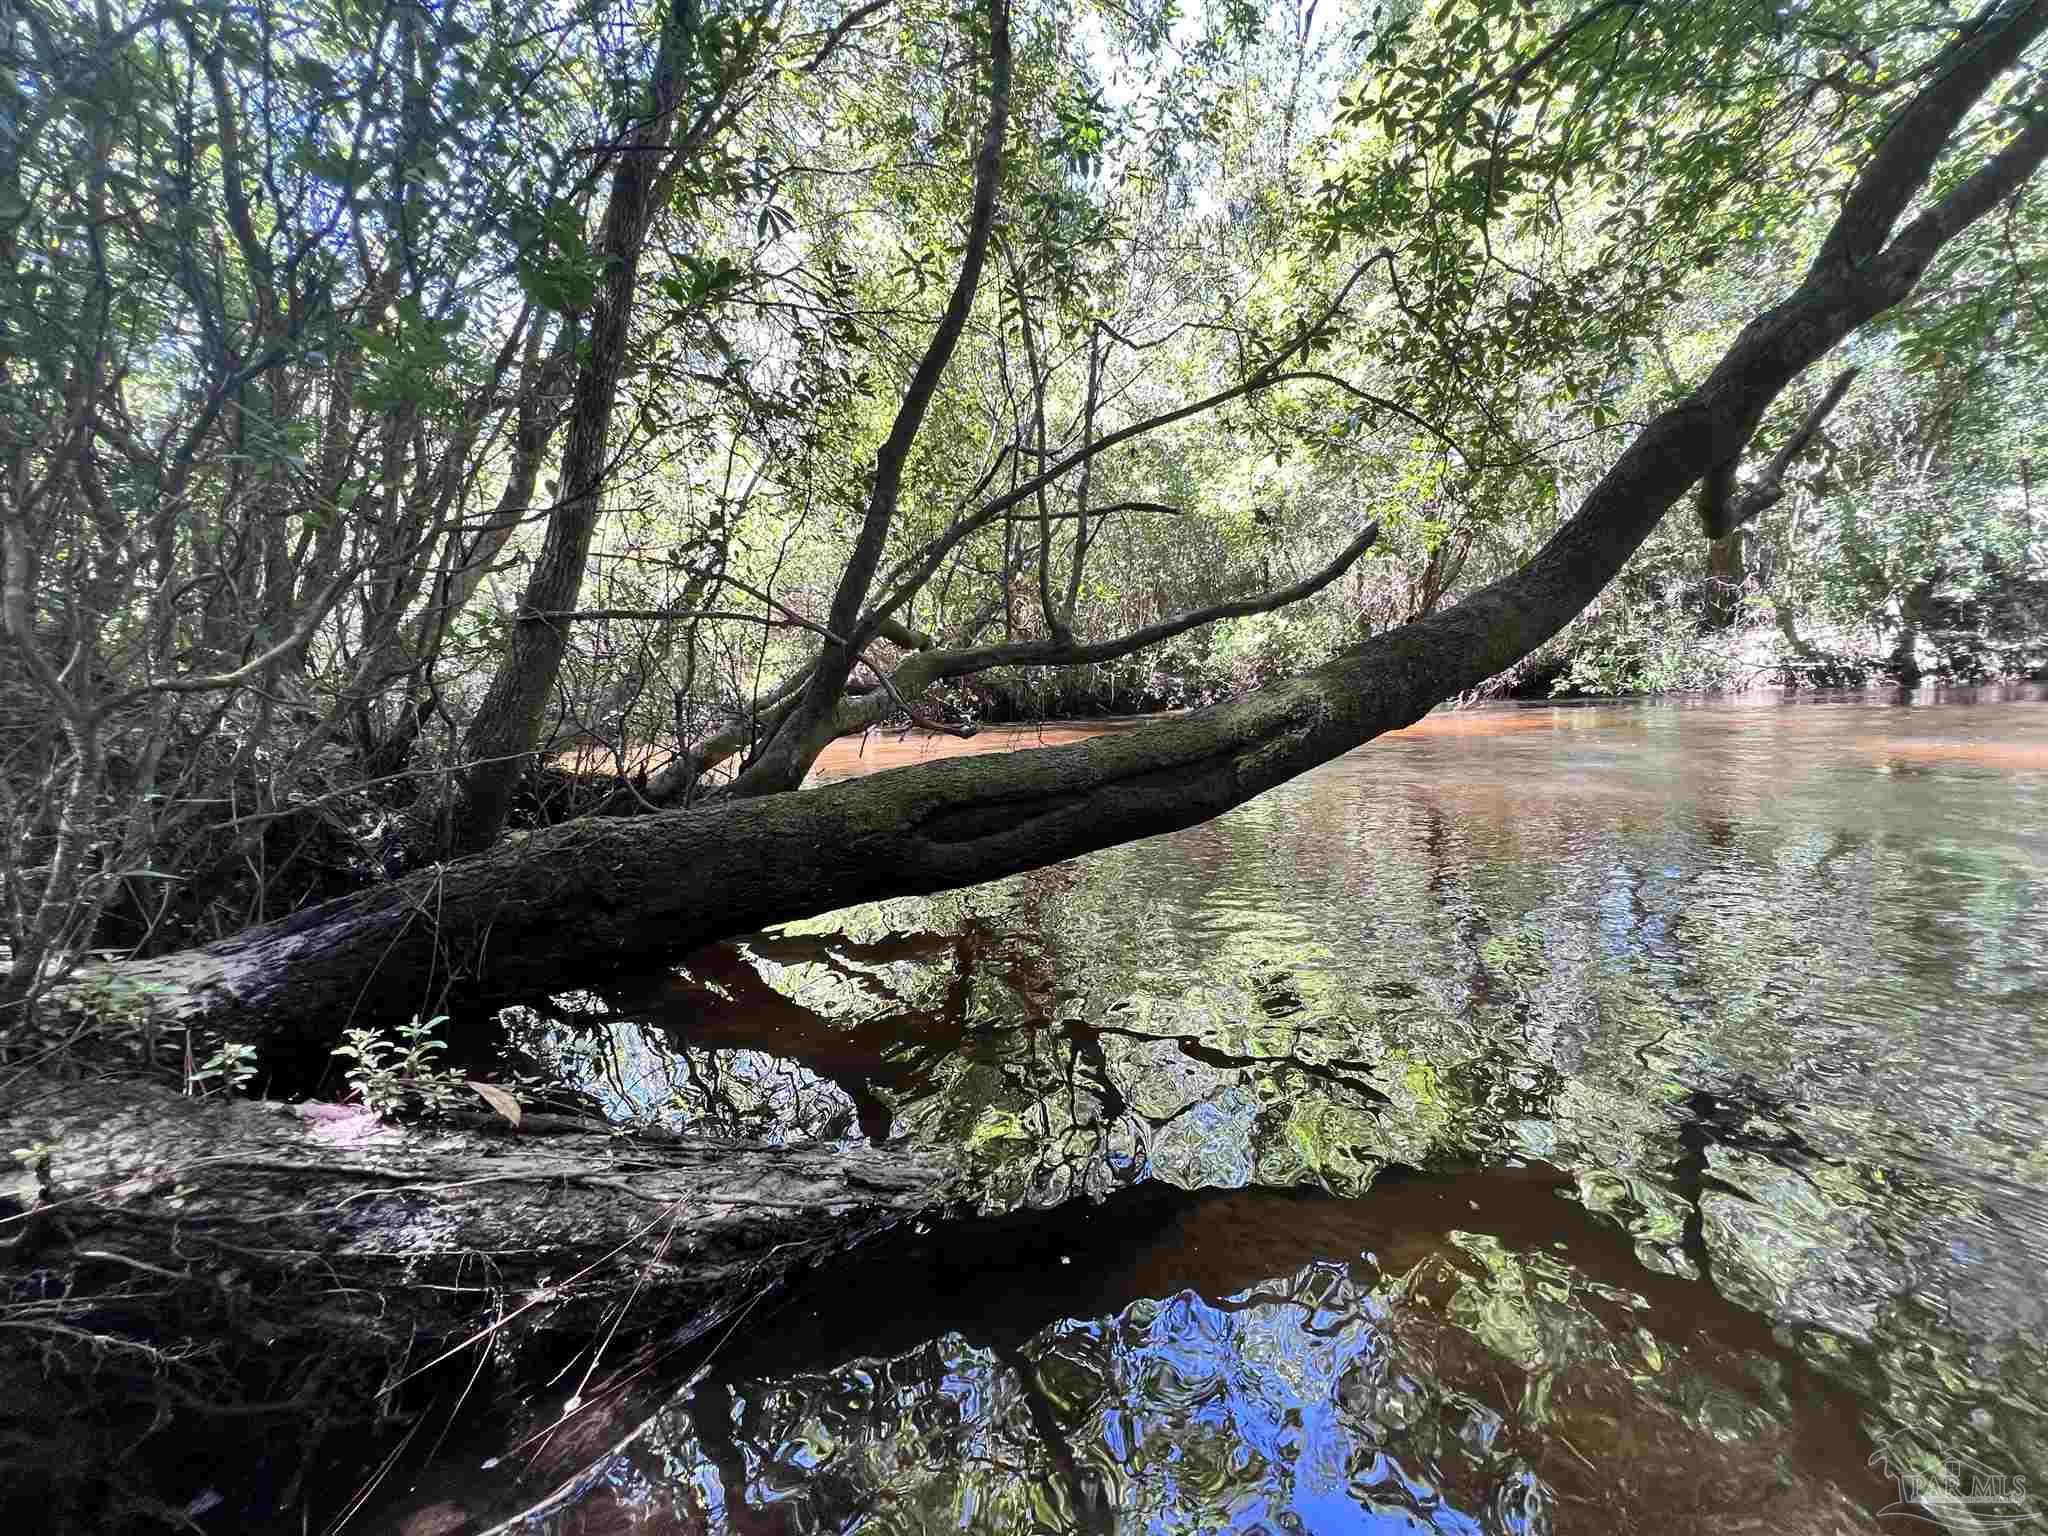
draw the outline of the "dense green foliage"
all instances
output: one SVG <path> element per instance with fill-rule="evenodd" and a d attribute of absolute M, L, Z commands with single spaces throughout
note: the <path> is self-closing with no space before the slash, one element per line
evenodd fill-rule
<path fill-rule="evenodd" d="M 576 747 L 625 809 L 699 795 L 784 721 L 874 509 L 878 463 L 910 424 L 899 498 L 879 526 L 878 623 L 860 635 L 844 724 L 1198 704 L 1299 669 L 1511 571 L 1545 540 L 1645 418 L 1691 384 L 1751 314 L 1795 282 L 1886 115 L 1940 70 L 1962 17 L 1939 4 L 1464 0 L 1351 8 L 1006 6 L 575 3 L 61 5 L 0 0 L 0 520 L 7 587 L 0 693 L 7 939 L 17 991 L 87 943 L 160 949 L 226 931 L 433 849 L 449 801 L 478 762 L 517 624 L 562 637 L 537 738 L 515 719 L 513 758 Z M 1775 506 L 1718 554 L 1675 518 L 1581 622 L 1502 684 L 1588 690 L 2025 675 L 2048 663 L 2048 581 L 2033 502 L 2045 435 L 2041 191 L 2031 186 L 1953 247 L 1911 305 L 1852 345 L 1863 374 Z M 950 353 L 932 348 L 963 260 L 994 79 L 1010 75 L 986 255 Z M 2039 82 L 2022 69 L 1974 117 L 1940 175 L 1962 175 L 2023 121 Z M 888 678 L 918 651 L 999 653 L 899 692 Z M 1224 604 L 1255 609 L 1136 646 L 1118 638 Z M 1754 445 L 1766 457 L 1818 395 L 1819 380 Z M 1331 581 L 1297 603 L 1258 600 L 1337 562 Z M 912 420 L 902 404 L 936 364 L 937 388 Z M 641 223 L 621 213 L 630 168 L 647 200 Z M 991 71 L 995 19 L 1015 64 Z M 1370 552 L 1338 557 L 1376 519 Z"/>

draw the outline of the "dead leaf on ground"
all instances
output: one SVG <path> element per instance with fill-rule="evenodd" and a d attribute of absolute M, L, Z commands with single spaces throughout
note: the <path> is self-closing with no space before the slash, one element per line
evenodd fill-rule
<path fill-rule="evenodd" d="M 466 1085 L 515 1128 L 521 1125 L 522 1109 L 518 1100 L 511 1092 L 499 1085 L 475 1080 L 468 1080 Z"/>

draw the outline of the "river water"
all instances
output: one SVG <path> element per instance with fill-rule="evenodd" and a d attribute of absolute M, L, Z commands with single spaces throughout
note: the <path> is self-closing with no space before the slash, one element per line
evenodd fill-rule
<path fill-rule="evenodd" d="M 677 1388 L 581 1498 L 544 1522 L 556 1532 L 1269 1531 L 1932 1531 L 1886 1509 L 1904 1494 L 1950 1523 L 2048 1517 L 2048 716 L 2039 690 L 1473 710 L 1380 740 L 1205 826 L 959 893 L 878 903 L 712 947 L 669 972 L 563 1001 L 612 1022 L 540 1029 L 557 1065 L 616 1111 L 714 1135 L 929 1144 L 959 1158 L 986 1219 L 882 1245 L 745 1320 L 697 1385 Z M 511 1456 L 451 1478 L 459 1508 L 521 1507 Z M 956 743 L 842 743 L 820 773 L 862 772 Z"/>

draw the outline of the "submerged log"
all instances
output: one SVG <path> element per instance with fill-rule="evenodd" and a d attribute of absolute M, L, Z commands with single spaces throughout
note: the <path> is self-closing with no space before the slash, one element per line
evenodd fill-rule
<path fill-rule="evenodd" d="M 391 1125 L 352 1105 L 193 1101 L 143 1083 L 39 1084 L 0 1107 L 0 1147 L 23 1150 L 0 1200 L 0 1277 L 12 1294 L 0 1318 L 0 1458 L 12 1499 L 66 1496 L 84 1526 L 113 1526 L 91 1486 L 167 1423 L 186 1442 L 216 1439 L 219 1419 L 272 1421 L 289 1437 L 388 1415 L 392 1387 L 446 1359 L 464 1377 L 488 1354 L 500 1367 L 543 1335 L 571 1343 L 689 1340 L 734 1314 L 790 1275 L 949 1199 L 949 1170 L 934 1157 L 856 1147 L 771 1147 L 694 1139 L 644 1140 L 581 1121 L 561 1120 L 545 1131 Z M 203 1467 L 180 1489 L 177 1467 L 134 1476 L 126 1510 L 168 1518 L 223 1479 Z M 74 1447 L 80 1464 L 50 1455 L 52 1443 Z"/>

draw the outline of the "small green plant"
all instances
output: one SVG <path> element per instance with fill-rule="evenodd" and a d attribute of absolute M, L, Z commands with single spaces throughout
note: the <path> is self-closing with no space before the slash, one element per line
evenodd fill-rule
<path fill-rule="evenodd" d="M 188 1042 L 185 1093 L 189 1096 L 204 1097 L 223 1089 L 232 1095 L 241 1091 L 257 1076 L 256 1049 L 253 1045 L 222 1039 L 212 1053 L 196 1066 L 191 1065 L 191 1055 Z"/>
<path fill-rule="evenodd" d="M 335 1048 L 333 1054 L 354 1061 L 344 1076 L 361 1103 L 383 1118 L 399 1114 L 416 1102 L 425 1114 L 439 1113 L 464 1100 L 464 1079 L 456 1072 L 437 1066 L 434 1061 L 447 1045 L 432 1032 L 447 1021 L 446 1015 L 423 1021 L 417 1016 L 391 1033 L 363 1028 L 346 1030 L 344 1044 Z"/>
<path fill-rule="evenodd" d="M 166 989 L 160 984 L 124 976 L 110 966 L 87 974 L 74 990 L 72 1007 L 84 1030 L 78 1038 L 95 1037 L 103 1048 L 132 1053 L 146 1066 L 160 1063 L 159 1050 L 176 1051 L 176 1035 L 164 1029 L 159 1009 Z"/>

